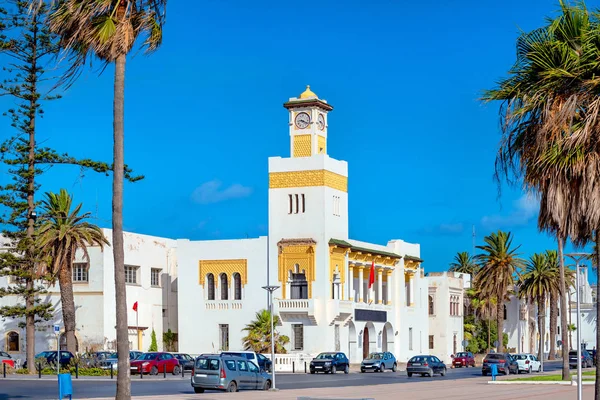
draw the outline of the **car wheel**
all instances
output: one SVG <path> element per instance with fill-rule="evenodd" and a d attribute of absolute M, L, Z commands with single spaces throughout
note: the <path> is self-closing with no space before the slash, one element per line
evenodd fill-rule
<path fill-rule="evenodd" d="M 384 372 L 385 368 L 385 365 L 383 364 L 382 363 L 379 369 L 379 372 Z"/>
<path fill-rule="evenodd" d="M 151 368 L 150 375 L 158 375 L 158 368 L 155 366 L 154 366 Z"/>
<path fill-rule="evenodd" d="M 412 373 L 411 372 L 407 372 L 407 375 L 409 378 L 412 377 Z"/>
<path fill-rule="evenodd" d="M 541 365 L 539 365 L 537 371 L 538 373 L 541 372 Z"/>
<path fill-rule="evenodd" d="M 367 371 L 363 368 L 361 368 L 361 373 L 365 373 Z"/>
<path fill-rule="evenodd" d="M 446 368 L 443 368 L 443 369 L 440 373 L 441 376 L 445 376 L 446 374 Z"/>
<path fill-rule="evenodd" d="M 228 386 L 226 390 L 228 392 L 237 392 L 238 390 L 237 385 L 233 380 Z"/>
<path fill-rule="evenodd" d="M 487 373 L 486 372 L 482 372 L 482 376 L 487 376 Z"/>
<path fill-rule="evenodd" d="M 425 374 L 429 377 L 433 377 L 434 373 L 432 369 L 431 369 L 429 373 Z"/>
<path fill-rule="evenodd" d="M 263 388 L 263 390 L 267 391 L 271 389 L 271 381 L 269 380 L 267 380 L 264 385 Z"/>
<path fill-rule="evenodd" d="M 204 393 L 204 389 L 199 387 L 194 387 L 194 392 L 197 393 Z"/>
<path fill-rule="evenodd" d="M 392 371 L 395 372 L 397 371 L 397 366 L 395 363 L 392 368 Z"/>
<path fill-rule="evenodd" d="M 315 371 L 314 370 L 310 370 L 310 374 L 315 374 Z"/>
<path fill-rule="evenodd" d="M 505 370 L 504 374 L 506 375 L 510 375 L 510 368 L 509 366 L 505 366 L 504 370 Z"/>
<path fill-rule="evenodd" d="M 172 374 L 175 375 L 179 375 L 181 371 L 179 366 L 175 366 L 173 369 Z"/>
<path fill-rule="evenodd" d="M 332 374 L 336 374 L 337 370 L 336 366 L 334 364 L 331 368 L 331 372 Z"/>
<path fill-rule="evenodd" d="M 345 374 L 349 374 L 349 364 L 346 364 L 344 371 Z"/>

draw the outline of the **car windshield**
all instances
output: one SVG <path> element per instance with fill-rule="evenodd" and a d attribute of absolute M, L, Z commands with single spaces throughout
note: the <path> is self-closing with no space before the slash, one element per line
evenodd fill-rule
<path fill-rule="evenodd" d="M 372 353 L 366 358 L 369 359 L 373 359 L 378 360 L 383 359 L 383 353 Z"/>
<path fill-rule="evenodd" d="M 154 360 L 156 359 L 158 355 L 155 353 L 146 353 L 141 355 L 136 359 L 139 360 Z"/>
<path fill-rule="evenodd" d="M 526 355 L 520 354 L 513 356 L 518 360 L 525 360 L 529 357 Z"/>
<path fill-rule="evenodd" d="M 464 352 L 460 352 L 458 353 L 457 353 L 456 357 L 467 357 L 468 355 L 468 354 Z"/>
<path fill-rule="evenodd" d="M 196 361 L 195 367 L 196 369 L 205 370 L 215 370 L 215 371 L 219 370 L 219 366 L 220 364 L 219 360 L 220 359 L 199 357 Z"/>
<path fill-rule="evenodd" d="M 491 359 L 502 359 L 506 357 L 502 354 L 494 353 L 490 353 L 484 358 Z"/>
<path fill-rule="evenodd" d="M 335 356 L 335 354 L 333 353 L 321 353 L 315 358 L 320 359 L 333 359 Z"/>
<path fill-rule="evenodd" d="M 412 357 L 409 361 L 411 363 L 419 363 L 428 361 L 428 357 L 426 356 L 414 356 L 416 357 Z"/>
<path fill-rule="evenodd" d="M 569 356 L 577 356 L 577 351 L 570 351 L 569 354 Z"/>

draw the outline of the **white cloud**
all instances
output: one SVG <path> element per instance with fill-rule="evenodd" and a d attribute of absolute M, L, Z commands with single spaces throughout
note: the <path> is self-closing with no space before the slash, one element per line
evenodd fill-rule
<path fill-rule="evenodd" d="M 539 201 L 537 198 L 530 195 L 523 195 L 513 203 L 513 209 L 508 215 L 501 215 L 499 214 L 484 216 L 481 221 L 482 226 L 487 229 L 513 228 L 527 225 L 532 219 L 536 218 L 539 210 Z"/>
<path fill-rule="evenodd" d="M 218 180 L 213 180 L 204 183 L 195 189 L 192 194 L 192 200 L 197 203 L 202 204 L 208 204 L 222 202 L 231 199 L 247 197 L 252 193 L 252 188 L 244 186 L 240 184 L 233 184 L 222 189 L 222 183 Z"/>

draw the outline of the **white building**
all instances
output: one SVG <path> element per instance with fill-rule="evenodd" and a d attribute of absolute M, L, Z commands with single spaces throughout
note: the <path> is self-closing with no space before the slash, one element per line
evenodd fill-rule
<path fill-rule="evenodd" d="M 470 275 L 451 272 L 427 273 L 428 289 L 429 338 L 429 353 L 450 364 L 452 355 L 465 350 L 463 345 L 464 335 L 464 289 L 470 286 Z"/>
<path fill-rule="evenodd" d="M 275 293 L 274 307 L 282 322 L 279 331 L 292 339 L 288 351 L 312 354 L 327 350 L 339 350 L 347 353 L 352 362 L 359 362 L 369 351 L 390 350 L 401 360 L 406 360 L 413 355 L 427 351 L 428 324 L 426 306 L 427 283 L 421 266 L 419 245 L 393 239 L 385 246 L 356 241 L 348 238 L 348 166 L 346 162 L 333 159 L 327 154 L 328 116 L 333 107 L 308 89 L 298 98 L 292 98 L 284 105 L 289 111 L 290 158 L 273 157 L 269 159 L 269 236 L 262 238 L 204 242 L 178 241 L 179 277 L 179 342 L 181 351 L 192 352 L 242 348 L 243 328 L 259 310 L 267 307 L 267 293 L 261 288 L 266 285 L 281 286 Z M 371 265 L 375 270 L 375 282 L 370 290 L 368 284 Z"/>
<path fill-rule="evenodd" d="M 293 98 L 284 104 L 289 111 L 290 158 L 273 157 L 269 159 L 268 236 L 251 239 L 208 241 L 173 240 L 130 234 L 125 237 L 125 258 L 129 283 L 127 290 L 132 347 L 147 350 L 150 343 L 150 330 L 154 328 L 161 348 L 162 333 L 169 328 L 178 333 L 179 352 L 196 353 L 243 348 L 244 328 L 260 310 L 268 308 L 268 297 L 263 285 L 276 285 L 280 287 L 274 294 L 274 312 L 282 319 L 277 331 L 290 337 L 289 352 L 308 354 L 337 350 L 346 352 L 352 362 L 359 362 L 371 351 L 392 351 L 401 362 L 415 355 L 427 352 L 429 329 L 427 306 L 428 287 L 421 264 L 419 245 L 394 239 L 382 246 L 350 239 L 348 233 L 348 164 L 332 158 L 327 154 L 328 114 L 333 108 L 308 89 L 298 98 Z M 90 251 L 90 263 L 81 267 L 85 282 L 75 284 L 77 311 L 77 334 L 80 349 L 111 348 L 115 338 L 113 259 L 108 246 L 104 251 L 94 247 Z M 38 335 L 38 349 L 52 348 L 51 324 L 60 321 L 60 306 L 55 320 L 48 323 Z M 24 335 L 14 322 L 6 320 L 0 326 L 6 337 L 14 332 L 19 335 L 19 352 L 23 350 Z M 139 305 L 139 328 L 131 307 L 136 300 Z M 59 292 L 52 287 L 49 300 L 58 304 Z M 0 299 L 0 304 L 14 303 L 17 299 Z M 136 332 L 141 332 L 141 343 L 137 345 Z M 369 286 L 371 269 L 373 269 L 373 285 Z"/>
<path fill-rule="evenodd" d="M 138 234 L 124 233 L 129 328 L 131 348 L 147 351 L 150 345 L 151 330 L 155 330 L 159 347 L 162 348 L 162 333 L 170 329 L 177 332 L 177 302 L 176 261 L 175 241 L 167 239 Z M 116 332 L 114 272 L 113 255 L 108 244 L 103 250 L 98 247 L 89 247 L 89 261 L 83 260 L 82 255 L 78 254 L 77 261 L 73 266 L 73 287 L 76 310 L 76 337 L 79 352 L 116 349 Z M 36 351 L 55 350 L 57 345 L 53 330 L 54 323 L 62 326 L 62 311 L 58 284 L 48 287 L 48 292 L 41 300 L 53 303 L 55 316 L 52 320 L 36 325 Z M 18 326 L 21 321 L 7 318 L 0 320 L 0 349 L 8 351 L 19 358 L 25 359 L 25 329 Z M 23 300 L 13 296 L 7 296 L 0 299 L 0 305 L 14 305 Z M 0 286 L 6 286 L 12 282 L 10 277 L 0 277 Z M 108 229 L 102 229 L 104 236 L 111 242 L 113 232 Z M 138 301 L 138 322 L 132 307 Z M 61 347 L 65 349 L 66 341 L 61 337 Z"/>

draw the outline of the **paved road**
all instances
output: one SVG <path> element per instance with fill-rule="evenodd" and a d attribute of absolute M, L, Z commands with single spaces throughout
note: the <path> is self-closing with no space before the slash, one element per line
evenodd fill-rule
<path fill-rule="evenodd" d="M 276 379 L 277 387 L 281 389 L 299 389 L 391 384 L 406 383 L 426 383 L 432 380 L 454 380 L 470 378 L 478 378 L 482 383 L 491 378 L 481 378 L 481 368 L 461 368 L 459 369 L 450 369 L 445 377 L 437 376 L 433 378 L 415 376 L 408 378 L 405 372 L 365 373 L 351 373 L 347 375 L 340 373 L 334 375 L 326 374 L 279 374 Z M 46 379 L 38 380 L 34 378 L 28 380 L 11 378 L 5 379 L 0 378 L 0 400 L 15 399 L 42 399 L 46 400 L 56 396 L 57 384 L 55 380 Z M 170 377 L 164 380 L 161 376 L 149 378 L 145 376 L 143 380 L 133 377 L 132 382 L 132 394 L 136 396 L 194 394 L 188 377 L 182 378 Z M 75 398 L 98 398 L 114 396 L 116 381 L 97 380 L 73 381 Z M 560 363 L 552 362 L 546 365 L 546 371 L 555 371 L 560 369 Z"/>

